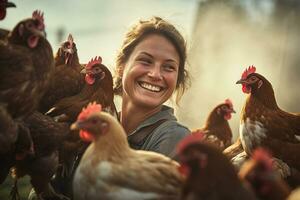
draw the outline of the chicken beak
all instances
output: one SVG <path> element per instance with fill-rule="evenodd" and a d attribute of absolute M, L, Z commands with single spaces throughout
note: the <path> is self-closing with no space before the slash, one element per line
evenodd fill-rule
<path fill-rule="evenodd" d="M 70 54 L 73 54 L 74 53 L 73 49 L 67 49 L 64 51 Z"/>
<path fill-rule="evenodd" d="M 70 129 L 72 130 L 76 130 L 80 129 L 80 122 L 73 122 L 75 123 L 71 124 Z"/>
<path fill-rule="evenodd" d="M 236 113 L 236 112 L 233 108 L 231 111 L 232 113 Z"/>
<path fill-rule="evenodd" d="M 85 68 L 81 70 L 80 73 L 85 74 L 87 73 L 87 70 Z"/>
<path fill-rule="evenodd" d="M 6 2 L 5 5 L 6 8 L 12 7 L 16 7 L 16 5 L 14 3 L 10 2 Z"/>
<path fill-rule="evenodd" d="M 238 84 L 242 84 L 246 83 L 246 81 L 242 79 L 239 80 L 235 83 Z"/>

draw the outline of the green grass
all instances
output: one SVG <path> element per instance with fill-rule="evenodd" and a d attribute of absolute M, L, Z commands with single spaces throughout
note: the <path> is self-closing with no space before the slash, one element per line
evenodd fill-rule
<path fill-rule="evenodd" d="M 31 189 L 30 178 L 29 176 L 25 176 L 25 177 L 19 179 L 18 182 L 18 188 L 21 200 L 27 200 L 28 196 L 29 193 Z M 0 186 L 0 199 L 3 200 L 9 200 L 10 198 L 10 194 L 11 188 L 13 185 L 13 180 L 10 175 L 9 175 L 4 182 Z"/>

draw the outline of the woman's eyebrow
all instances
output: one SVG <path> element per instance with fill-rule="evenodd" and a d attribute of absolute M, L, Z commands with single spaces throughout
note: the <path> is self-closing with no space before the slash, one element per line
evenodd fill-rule
<path fill-rule="evenodd" d="M 141 52 L 140 55 L 144 54 L 145 55 L 151 57 L 152 58 L 154 57 L 150 54 L 146 52 Z"/>

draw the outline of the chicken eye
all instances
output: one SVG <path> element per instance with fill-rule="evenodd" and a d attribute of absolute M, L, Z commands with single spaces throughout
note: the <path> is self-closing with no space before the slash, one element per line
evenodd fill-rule
<path fill-rule="evenodd" d="M 94 72 L 99 73 L 101 71 L 99 67 L 95 67 L 93 70 Z"/>
<path fill-rule="evenodd" d="M 227 106 L 224 105 L 220 108 L 223 110 L 227 110 Z"/>
<path fill-rule="evenodd" d="M 33 23 L 31 22 L 29 22 L 26 24 L 27 28 L 32 28 L 33 27 Z"/>
<path fill-rule="evenodd" d="M 253 76 L 249 79 L 253 82 L 257 80 L 258 79 L 254 76 Z"/>

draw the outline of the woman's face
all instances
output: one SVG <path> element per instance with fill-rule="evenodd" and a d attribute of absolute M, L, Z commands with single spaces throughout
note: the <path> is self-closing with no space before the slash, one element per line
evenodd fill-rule
<path fill-rule="evenodd" d="M 122 80 L 123 90 L 123 101 L 130 102 L 138 106 L 154 108 L 161 105 L 169 99 L 174 91 L 175 90 L 178 76 L 179 60 L 179 56 L 175 48 L 171 42 L 164 37 L 156 34 L 152 34 L 143 39 L 134 49 L 124 67 Z"/>

